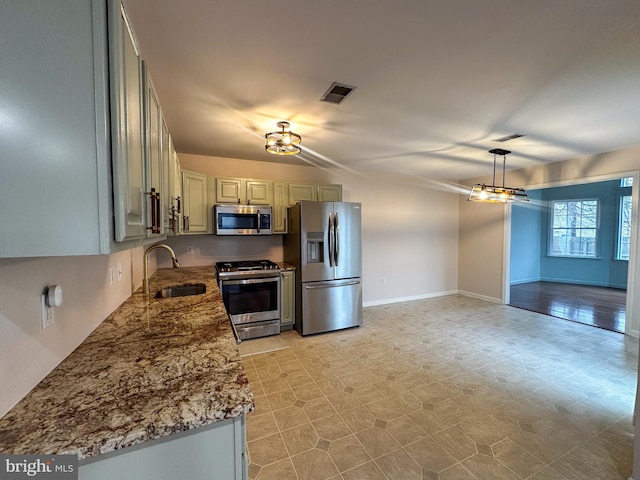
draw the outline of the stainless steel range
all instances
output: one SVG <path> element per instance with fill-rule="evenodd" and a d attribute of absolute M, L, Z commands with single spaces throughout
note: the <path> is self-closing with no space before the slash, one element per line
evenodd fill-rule
<path fill-rule="evenodd" d="M 216 263 L 216 275 L 225 306 L 235 326 L 240 339 L 247 339 L 280 334 L 280 269 L 277 264 L 268 260 L 252 261 L 222 262 Z"/>

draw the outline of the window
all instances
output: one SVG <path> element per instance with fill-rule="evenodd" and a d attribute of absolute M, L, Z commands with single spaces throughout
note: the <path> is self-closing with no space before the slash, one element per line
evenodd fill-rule
<path fill-rule="evenodd" d="M 550 256 L 578 257 L 596 257 L 596 251 L 598 228 L 598 200 L 587 200 L 552 201 L 551 237 Z"/>
<path fill-rule="evenodd" d="M 631 188 L 633 184 L 633 177 L 621 178 L 621 192 L 622 194 L 619 199 L 618 214 L 618 229 L 617 234 L 616 257 L 617 260 L 629 260 L 629 252 L 631 232 Z"/>

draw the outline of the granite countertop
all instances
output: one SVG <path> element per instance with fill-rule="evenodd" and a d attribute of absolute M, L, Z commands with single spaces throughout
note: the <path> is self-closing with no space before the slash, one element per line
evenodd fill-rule
<path fill-rule="evenodd" d="M 206 283 L 206 294 L 162 299 L 149 298 L 139 289 L 92 332 L 90 336 L 0 420 L 0 452 L 15 454 L 76 454 L 81 459 L 109 452 L 182 431 L 193 429 L 252 411 L 254 407 L 253 398 L 215 278 L 213 266 L 158 270 L 152 278 L 150 291 L 155 292 L 164 286 L 188 283 Z"/>
<path fill-rule="evenodd" d="M 288 271 L 295 270 L 295 266 L 292 265 L 284 262 L 276 262 L 276 263 L 282 271 L 283 270 Z"/>

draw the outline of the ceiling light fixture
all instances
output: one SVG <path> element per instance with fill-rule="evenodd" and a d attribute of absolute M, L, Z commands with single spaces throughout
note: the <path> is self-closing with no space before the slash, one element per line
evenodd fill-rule
<path fill-rule="evenodd" d="M 265 134 L 266 141 L 265 150 L 270 153 L 276 155 L 295 155 L 300 153 L 302 148 L 298 147 L 302 140 L 300 135 L 287 130 L 290 126 L 289 122 L 281 121 L 276 124 L 282 130 L 280 131 L 270 132 Z"/>
<path fill-rule="evenodd" d="M 472 187 L 468 200 L 473 201 L 492 203 L 508 203 L 516 201 L 528 201 L 526 193 L 523 188 L 519 188 L 505 187 L 506 155 L 510 154 L 510 151 L 501 149 L 493 149 L 488 152 L 494 154 L 493 179 L 492 185 L 476 184 Z M 503 156 L 503 163 L 502 186 L 496 186 L 496 156 Z"/>

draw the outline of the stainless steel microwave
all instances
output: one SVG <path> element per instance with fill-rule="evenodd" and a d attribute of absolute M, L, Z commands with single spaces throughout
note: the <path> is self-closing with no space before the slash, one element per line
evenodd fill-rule
<path fill-rule="evenodd" d="M 213 211 L 215 230 L 215 235 L 272 235 L 271 221 L 272 217 L 272 207 L 265 205 L 215 205 Z"/>

